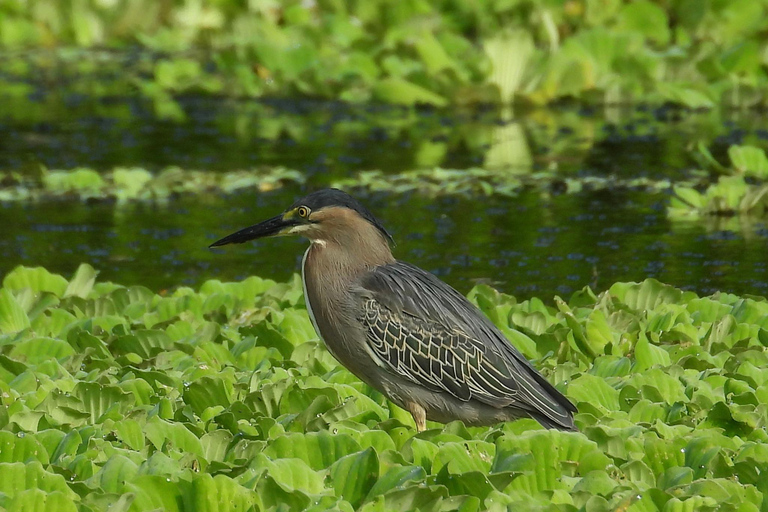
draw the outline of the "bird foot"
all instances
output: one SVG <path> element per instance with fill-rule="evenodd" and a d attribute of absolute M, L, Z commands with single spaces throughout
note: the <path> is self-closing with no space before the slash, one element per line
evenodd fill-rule
<path fill-rule="evenodd" d="M 411 413 L 416 425 L 417 432 L 422 432 L 426 430 L 426 413 L 423 407 L 415 403 L 412 402 L 407 404 L 408 405 L 407 410 Z"/>

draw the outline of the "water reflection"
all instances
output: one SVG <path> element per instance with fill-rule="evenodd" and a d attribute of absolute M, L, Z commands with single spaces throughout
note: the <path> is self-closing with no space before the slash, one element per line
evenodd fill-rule
<path fill-rule="evenodd" d="M 44 95 L 13 101 L 0 101 L 0 169 L 34 173 L 42 165 L 53 170 L 84 166 L 104 170 L 119 166 L 137 166 L 155 170 L 171 165 L 204 170 L 232 170 L 265 165 L 281 165 L 313 175 L 342 177 L 359 170 L 377 169 L 387 172 L 438 166 L 461 169 L 476 166 L 498 169 L 562 172 L 568 174 L 616 174 L 622 176 L 678 177 L 693 165 L 689 151 L 699 140 L 710 146 L 715 157 L 723 157 L 730 143 L 764 144 L 768 137 L 759 115 L 712 112 L 678 114 L 668 110 L 559 108 L 526 112 L 515 118 L 492 110 L 435 111 L 381 106 L 356 107 L 343 104 L 305 100 L 282 100 L 239 102 L 207 98 L 187 98 L 180 100 L 189 122 L 179 123 L 155 119 L 151 104 L 138 98 L 83 99 L 78 102 L 68 101 L 68 93 L 48 90 Z"/>
<path fill-rule="evenodd" d="M 458 197 L 447 197 L 432 201 L 418 195 L 400 196 L 377 195 L 363 199 L 383 220 L 397 241 L 395 256 L 428 269 L 466 293 L 475 282 L 486 282 L 520 298 L 566 296 L 587 284 L 601 291 L 617 280 L 641 280 L 649 276 L 705 295 L 720 290 L 738 293 L 768 295 L 768 275 L 764 256 L 768 247 L 768 230 L 764 224 L 754 230 L 752 240 L 710 231 L 698 224 L 671 225 L 664 214 L 660 198 L 636 192 L 605 191 L 543 198 L 531 191 L 513 200 L 499 198 L 481 201 Z M 76 204 L 4 205 L 0 211 L 3 220 L 12 219 L 0 244 L 3 261 L 0 274 L 17 264 L 42 265 L 67 275 L 85 260 L 101 271 L 101 278 L 160 289 L 184 285 L 197 286 L 206 279 L 237 280 L 253 273 L 282 281 L 298 270 L 305 241 L 289 238 L 268 240 L 212 251 L 205 246 L 223 235 L 272 215 L 305 191 L 292 189 L 257 195 L 246 193 L 225 197 L 183 198 L 163 206 L 136 203 L 119 209 L 107 204 Z"/>
<path fill-rule="evenodd" d="M 190 122 L 182 124 L 157 121 L 148 106 L 135 99 L 88 100 L 67 103 L 50 92 L 32 101 L 34 108 L 0 102 L 0 169 L 35 173 L 41 164 L 50 168 L 140 166 L 154 170 L 169 165 L 208 170 L 232 170 L 264 165 L 281 165 L 302 170 L 309 178 L 307 188 L 315 188 L 365 169 L 399 172 L 414 168 L 482 166 L 512 172 L 553 172 L 572 177 L 589 175 L 680 179 L 695 168 L 688 149 L 703 140 L 720 159 L 731 143 L 763 143 L 767 136 L 757 116 L 726 118 L 719 112 L 680 114 L 673 111 L 644 109 L 599 111 L 580 108 L 536 110 L 513 119 L 493 111 L 444 112 L 373 106 L 354 108 L 342 104 L 280 100 L 240 103 L 191 98 L 182 101 Z M 511 199 L 378 194 L 363 198 L 384 221 L 397 240 L 396 255 L 432 271 L 465 292 L 476 282 L 487 282 L 519 297 L 566 295 L 588 284 L 601 290 L 618 280 L 641 280 L 650 276 L 706 295 L 717 290 L 756 294 L 768 294 L 765 258 L 768 248 L 768 230 L 764 222 L 731 219 L 695 223 L 669 222 L 664 212 L 664 195 L 609 189 L 565 195 L 529 191 Z M 235 280 L 253 273 L 284 280 L 298 269 L 305 242 L 291 239 L 271 240 L 214 252 L 205 247 L 216 238 L 276 213 L 307 190 L 292 187 L 269 193 L 183 197 L 164 204 L 136 203 L 125 204 L 58 202 L 0 204 L 0 276 L 18 264 L 41 265 L 68 276 L 82 261 L 102 270 L 101 278 L 158 289 L 199 284 L 207 279 Z M 44 112 L 39 105 L 59 105 Z"/>

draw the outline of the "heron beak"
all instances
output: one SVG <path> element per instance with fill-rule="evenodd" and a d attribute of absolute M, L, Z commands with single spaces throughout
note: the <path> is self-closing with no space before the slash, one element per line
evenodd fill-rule
<path fill-rule="evenodd" d="M 287 234 L 292 228 L 299 223 L 295 220 L 282 214 L 252 226 L 242 229 L 219 240 L 211 244 L 209 248 L 217 247 L 230 244 L 239 244 L 250 240 Z"/>

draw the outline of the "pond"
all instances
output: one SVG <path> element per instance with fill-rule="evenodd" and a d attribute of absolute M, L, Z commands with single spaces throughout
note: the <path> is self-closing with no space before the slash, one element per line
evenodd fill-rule
<path fill-rule="evenodd" d="M 51 94 L 29 99 L 29 107 L 0 107 L 0 169 L 33 173 L 41 164 L 51 169 L 85 166 L 103 171 L 118 166 L 140 166 L 154 171 L 170 165 L 199 170 L 221 171 L 280 165 L 303 172 L 308 182 L 267 192 L 182 196 L 163 203 L 129 203 L 58 201 L 1 203 L 0 276 L 19 264 L 41 266 L 68 276 L 83 261 L 100 270 L 100 278 L 157 289 L 198 285 L 207 279 L 236 280 L 252 274 L 283 280 L 298 270 L 306 241 L 294 239 L 269 240 L 211 251 L 206 246 L 224 235 L 275 214 L 303 193 L 370 168 L 392 173 L 419 168 L 498 168 L 510 173 L 546 172 L 571 181 L 594 176 L 622 180 L 637 178 L 674 181 L 690 177 L 696 169 L 690 150 L 700 140 L 721 160 L 730 143 L 750 143 L 765 146 L 768 136 L 758 115 L 714 112 L 699 113 L 644 108 L 599 110 L 571 107 L 526 112 L 514 117 L 494 111 L 415 110 L 381 106 L 358 107 L 304 100 L 274 100 L 248 103 L 196 98 L 181 99 L 188 120 L 184 123 L 156 120 L 149 105 L 137 99 L 92 100 Z M 396 240 L 395 255 L 437 274 L 465 294 L 474 283 L 484 282 L 521 299 L 537 296 L 550 303 L 554 295 L 566 296 L 586 285 L 601 291 L 617 281 L 641 280 L 649 276 L 704 295 L 718 291 L 768 295 L 768 227 L 759 220 L 731 232 L 718 223 L 670 221 L 664 210 L 668 195 L 619 186 L 565 193 L 559 186 L 525 191 L 514 197 L 450 195 L 427 196 L 419 193 L 358 193 L 358 197 L 383 221 Z"/>

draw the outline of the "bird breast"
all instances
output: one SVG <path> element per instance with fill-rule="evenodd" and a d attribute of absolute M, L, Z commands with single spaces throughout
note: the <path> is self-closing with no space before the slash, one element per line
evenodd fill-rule
<path fill-rule="evenodd" d="M 350 284 L 356 281 L 361 269 L 356 269 L 345 260 L 344 255 L 333 250 L 333 244 L 312 243 L 305 253 L 302 265 L 302 273 L 305 299 L 309 316 L 318 335 L 323 341 L 331 354 L 345 366 L 357 374 L 356 368 L 361 364 L 360 358 L 364 356 L 364 331 L 354 315 L 356 298 L 350 293 Z"/>

